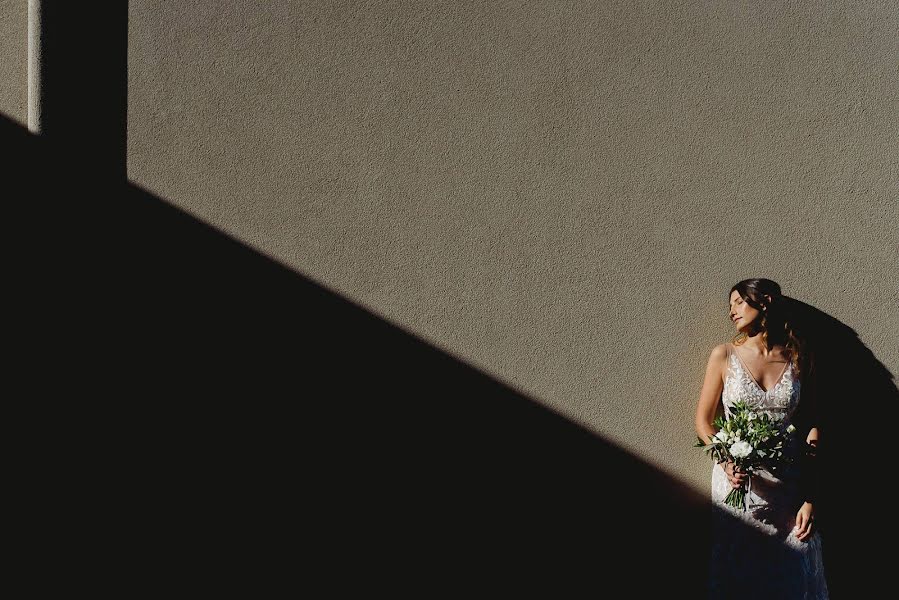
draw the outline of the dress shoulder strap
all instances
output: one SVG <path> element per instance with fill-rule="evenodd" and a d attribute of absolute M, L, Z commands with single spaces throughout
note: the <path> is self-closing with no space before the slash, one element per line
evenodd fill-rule
<path fill-rule="evenodd" d="M 728 379 L 731 377 L 731 367 L 732 344 L 728 343 L 724 343 L 725 348 L 726 358 L 724 371 L 723 376 L 723 382 L 726 387 Z"/>

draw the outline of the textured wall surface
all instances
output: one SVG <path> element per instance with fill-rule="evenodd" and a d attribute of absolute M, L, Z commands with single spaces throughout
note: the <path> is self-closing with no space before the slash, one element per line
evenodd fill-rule
<path fill-rule="evenodd" d="M 0 5 L 0 113 L 24 125 L 27 118 L 27 0 L 4 0 Z"/>
<path fill-rule="evenodd" d="M 780 3 L 754 2 L 269 2 L 263 11 L 251 3 L 130 1 L 128 175 L 134 182 L 602 435 L 697 488 L 706 489 L 709 464 L 692 447 L 694 410 L 709 350 L 733 334 L 725 315 L 729 286 L 747 276 L 777 279 L 785 291 L 849 324 L 893 374 L 899 373 L 899 335 L 896 328 L 899 228 L 899 10 L 893 1 Z"/>

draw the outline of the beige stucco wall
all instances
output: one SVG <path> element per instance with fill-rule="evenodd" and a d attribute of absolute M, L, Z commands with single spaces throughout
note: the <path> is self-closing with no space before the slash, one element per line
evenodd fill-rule
<path fill-rule="evenodd" d="M 708 462 L 691 448 L 693 411 L 709 350 L 732 334 L 725 313 L 728 288 L 739 279 L 763 275 L 781 282 L 785 292 L 844 320 L 894 374 L 899 373 L 899 335 L 895 326 L 899 206 L 899 9 L 894 2 L 808 2 L 788 7 L 769 2 L 287 2 L 241 3 L 130 1 L 128 163 L 130 180 L 588 427 L 701 490 L 707 487 Z"/>
<path fill-rule="evenodd" d="M 0 4 L 0 113 L 13 120 L 25 125 L 27 120 L 27 15 L 28 5 L 27 0 L 3 0 Z"/>

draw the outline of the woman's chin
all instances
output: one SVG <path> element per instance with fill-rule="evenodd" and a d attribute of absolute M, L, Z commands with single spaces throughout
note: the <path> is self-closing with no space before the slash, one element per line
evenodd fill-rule
<path fill-rule="evenodd" d="M 754 321 L 750 321 L 748 322 L 744 319 L 740 319 L 734 323 L 736 331 L 748 334 L 750 334 L 753 332 L 753 325 Z"/>

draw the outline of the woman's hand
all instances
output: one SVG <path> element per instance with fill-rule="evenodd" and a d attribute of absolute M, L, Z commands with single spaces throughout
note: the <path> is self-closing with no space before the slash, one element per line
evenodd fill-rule
<path fill-rule="evenodd" d="M 812 535 L 814 516 L 813 506 L 810 502 L 805 502 L 797 513 L 796 522 L 793 532 L 799 541 L 806 541 Z"/>
<path fill-rule="evenodd" d="M 739 488 L 746 482 L 747 474 L 745 471 L 741 471 L 731 460 L 721 464 L 733 488 Z"/>

